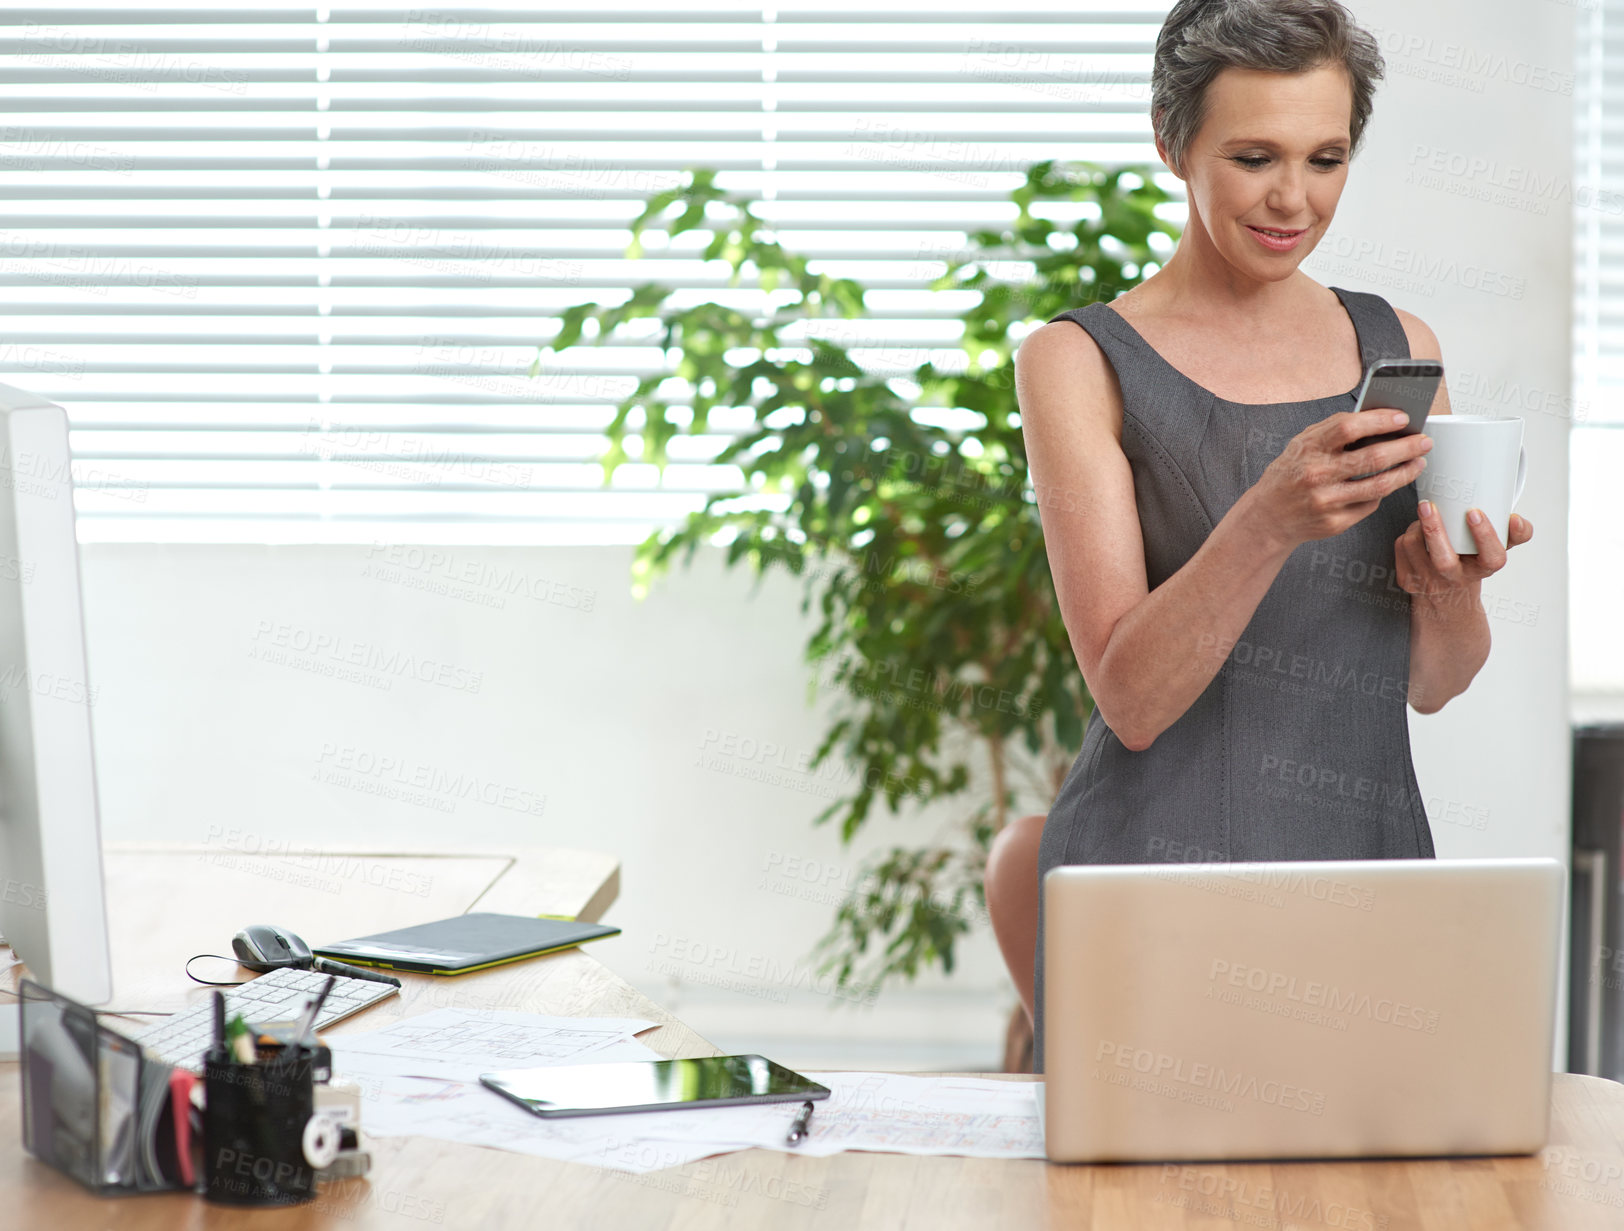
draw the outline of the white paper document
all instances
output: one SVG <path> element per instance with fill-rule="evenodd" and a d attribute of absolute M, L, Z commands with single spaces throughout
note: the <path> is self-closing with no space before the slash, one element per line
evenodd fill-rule
<path fill-rule="evenodd" d="M 652 1171 L 743 1148 L 772 1137 L 782 1140 L 799 1104 L 681 1109 L 668 1111 L 547 1118 L 537 1117 L 476 1081 L 406 1076 L 393 1071 L 396 1060 L 358 1052 L 335 1059 L 335 1073 L 360 1085 L 363 1099 L 362 1132 L 376 1136 L 425 1136 L 632 1172 Z M 594 1052 L 589 1063 L 664 1058 L 633 1039 Z"/>
<path fill-rule="evenodd" d="M 723 1137 L 707 1115 L 755 1111 L 765 1114 L 733 1117 L 725 1132 L 739 1143 L 820 1157 L 848 1150 L 989 1158 L 1044 1158 L 1044 1150 L 1036 1103 L 1042 1084 L 970 1077 L 931 1077 L 865 1072 L 808 1073 L 804 1075 L 830 1088 L 830 1098 L 815 1101 L 807 1136 L 794 1147 L 785 1138 L 798 1102 L 754 1108 L 693 1109 L 624 1118 L 647 1121 L 636 1126 L 638 1132 L 665 1140 L 694 1141 L 708 1134 L 715 1141 Z"/>
<path fill-rule="evenodd" d="M 331 1042 L 336 1071 L 343 1073 L 347 1064 L 354 1068 L 362 1055 L 374 1058 L 367 1066 L 370 1072 L 439 1077 L 475 1083 L 481 1073 L 536 1065 L 583 1062 L 657 1024 L 651 1021 L 617 1018 L 571 1018 L 510 1011 L 485 1011 L 445 1008 L 406 1018 L 370 1033 L 337 1035 Z"/>
<path fill-rule="evenodd" d="M 992 1158 L 1044 1158 L 1044 1150 L 1036 1103 L 1042 1084 L 969 1077 L 925 1077 L 884 1073 L 838 1072 L 805 1074 L 833 1091 L 830 1098 L 817 1102 L 806 1139 L 792 1148 L 779 1139 L 774 1148 L 818 1156 L 851 1150 Z"/>
<path fill-rule="evenodd" d="M 782 1140 L 798 1104 L 699 1109 L 541 1119 L 478 1083 L 480 1073 L 546 1064 L 634 1061 L 665 1058 L 631 1036 L 656 1024 L 642 1020 L 566 1018 L 523 1013 L 445 1009 L 409 1018 L 368 1034 L 340 1035 L 331 1041 L 336 1076 L 358 1083 L 363 1097 L 362 1132 L 379 1137 L 419 1135 L 633 1172 L 649 1172 L 746 1147 L 775 1133 Z"/>
<path fill-rule="evenodd" d="M 378 1137 L 420 1135 L 632 1172 L 654 1171 L 753 1146 L 820 1156 L 851 1150 L 998 1158 L 1043 1158 L 1043 1143 L 1036 1110 L 1041 1084 L 968 1077 L 936 1077 L 856 1072 L 806 1074 L 832 1090 L 831 1098 L 816 1101 L 807 1136 L 795 1147 L 786 1143 L 799 1102 L 547 1118 L 538 1117 L 477 1082 L 483 1072 L 553 1064 L 608 1062 L 663 1058 L 632 1036 L 656 1024 L 635 1019 L 553 1017 L 526 1013 L 440 1009 L 363 1034 L 337 1036 L 332 1042 L 335 1076 L 358 1082 L 362 1092 L 361 1131 Z"/>

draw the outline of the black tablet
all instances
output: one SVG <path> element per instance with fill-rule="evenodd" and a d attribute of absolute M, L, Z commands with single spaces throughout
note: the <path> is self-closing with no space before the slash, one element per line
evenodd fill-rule
<path fill-rule="evenodd" d="M 699 1058 L 537 1067 L 481 1074 L 480 1082 L 541 1118 L 663 1110 L 686 1107 L 809 1101 L 828 1098 L 830 1089 L 757 1054 Z"/>

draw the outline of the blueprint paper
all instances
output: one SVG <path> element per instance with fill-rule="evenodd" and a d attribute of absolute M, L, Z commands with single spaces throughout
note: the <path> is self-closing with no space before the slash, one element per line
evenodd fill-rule
<path fill-rule="evenodd" d="M 563 1161 L 582 1161 L 623 1171 L 655 1170 L 703 1158 L 729 1145 L 710 1142 L 688 1143 L 660 1141 L 655 1152 L 635 1150 L 624 1131 L 606 1123 L 616 1117 L 575 1117 L 551 1120 L 537 1117 L 482 1086 L 433 1078 L 360 1076 L 363 1093 L 361 1128 L 366 1136 L 425 1136 L 472 1145 L 503 1149 Z"/>
<path fill-rule="evenodd" d="M 477 1082 L 477 1075 L 490 1067 L 461 1060 L 419 1061 L 395 1049 L 375 1052 L 334 1049 L 334 1075 L 357 1083 L 362 1093 L 362 1133 L 374 1136 L 424 1136 L 637 1173 L 654 1171 L 742 1148 L 774 1135 L 781 1141 L 799 1104 L 712 1108 L 544 1119 L 533 1115 Z M 578 1055 L 581 1063 L 663 1059 L 659 1053 L 631 1038 L 623 1037 Z"/>
<path fill-rule="evenodd" d="M 817 1102 L 806 1139 L 796 1146 L 762 1142 L 774 1148 L 816 1156 L 856 1150 L 927 1155 L 954 1155 L 982 1158 L 1044 1158 L 1044 1148 L 1037 1107 L 1043 1084 L 968 1077 L 925 1077 L 883 1073 L 837 1072 L 805 1074 L 833 1091 L 830 1098 Z"/>
<path fill-rule="evenodd" d="M 1043 1084 L 970 1077 L 935 1077 L 863 1072 L 807 1073 L 803 1075 L 830 1088 L 830 1098 L 815 1101 L 807 1137 L 792 1147 L 784 1140 L 797 1103 L 759 1109 L 777 1113 L 759 1117 L 748 1145 L 820 1157 L 848 1150 L 989 1158 L 1044 1158 L 1044 1147 L 1037 1107 Z M 662 1113 L 663 1120 L 639 1127 L 645 1135 L 663 1137 L 677 1125 L 677 1118 L 698 1112 Z M 733 1122 L 730 1135 L 741 1137 L 749 1126 L 743 1119 Z"/>
<path fill-rule="evenodd" d="M 409 1057 L 347 1049 L 336 1045 L 332 1047 L 334 1076 L 356 1080 L 365 1089 L 385 1078 L 405 1079 L 408 1083 L 397 1088 L 410 1090 L 409 1078 L 429 1078 L 469 1085 L 477 1085 L 480 1074 L 493 1071 L 483 1063 L 451 1060 L 421 1061 Z M 572 1063 L 603 1063 L 661 1059 L 666 1058 L 634 1038 L 623 1038 L 568 1061 Z M 521 1114 L 531 1118 L 528 1112 L 515 1108 Z M 508 1064 L 509 1068 L 531 1066 Z"/>
<path fill-rule="evenodd" d="M 583 1062 L 657 1024 L 632 1018 L 571 1018 L 519 1012 L 445 1008 L 400 1020 L 372 1032 L 338 1035 L 331 1042 L 336 1072 L 343 1073 L 346 1064 L 357 1068 L 363 1055 L 393 1063 L 393 1073 L 446 1078 L 475 1083 L 480 1073 L 535 1065 Z M 373 1062 L 368 1069 L 374 1073 L 386 1071 Z"/>
<path fill-rule="evenodd" d="M 420 1135 L 641 1174 L 752 1146 L 822 1157 L 847 1150 L 996 1158 L 1044 1158 L 1037 1107 L 1043 1083 L 860 1072 L 808 1073 L 833 1093 L 816 1103 L 806 1139 L 791 1147 L 785 1137 L 800 1103 L 785 1103 L 556 1118 L 539 1118 L 478 1083 L 479 1073 L 544 1064 L 604 1062 L 663 1058 L 631 1036 L 656 1024 L 630 1019 L 557 1018 L 534 1014 L 442 1009 L 395 1023 L 378 1031 L 334 1039 L 334 1074 L 358 1082 L 363 1096 L 361 1131 L 376 1136 Z"/>

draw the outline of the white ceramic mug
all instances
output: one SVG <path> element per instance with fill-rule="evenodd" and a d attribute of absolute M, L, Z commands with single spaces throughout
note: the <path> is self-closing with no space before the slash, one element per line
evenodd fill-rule
<path fill-rule="evenodd" d="M 1509 517 L 1526 481 L 1526 452 L 1523 446 L 1524 421 L 1519 418 L 1451 414 L 1428 417 L 1424 431 L 1434 442 L 1426 456 L 1427 464 L 1415 482 L 1419 498 L 1434 502 L 1450 542 L 1458 555 L 1477 554 L 1478 548 L 1465 514 L 1473 507 L 1480 508 L 1505 544 L 1509 538 Z"/>

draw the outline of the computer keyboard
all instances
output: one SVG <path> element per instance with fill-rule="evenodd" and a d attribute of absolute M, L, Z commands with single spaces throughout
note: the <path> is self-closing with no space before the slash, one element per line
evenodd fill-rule
<path fill-rule="evenodd" d="M 296 1021 L 330 976 L 335 980 L 318 1016 L 315 1029 L 323 1029 L 400 991 L 398 986 L 344 976 L 336 976 L 288 967 L 277 969 L 224 991 L 228 1018 L 239 1013 L 253 1026 L 260 1029 L 274 1023 Z M 129 1036 L 166 1063 L 199 1072 L 204 1052 L 214 1043 L 214 1013 L 212 997 Z"/>

